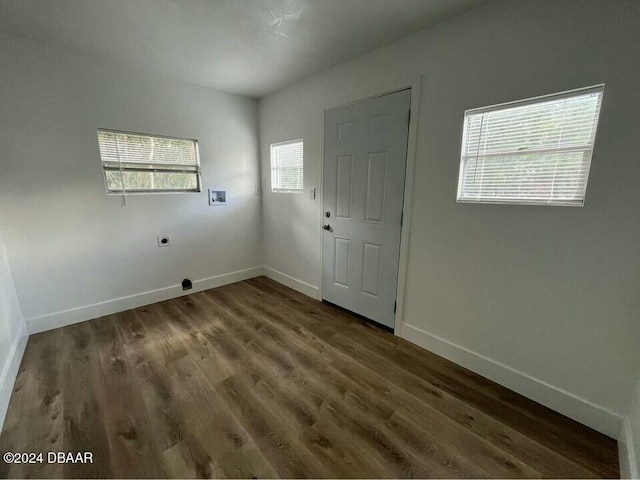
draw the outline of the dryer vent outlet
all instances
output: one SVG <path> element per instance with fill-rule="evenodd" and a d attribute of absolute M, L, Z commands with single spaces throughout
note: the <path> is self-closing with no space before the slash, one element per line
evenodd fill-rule
<path fill-rule="evenodd" d="M 184 279 L 182 282 L 182 288 L 183 290 L 187 290 L 192 289 L 193 285 L 192 286 L 192 281 L 188 279 Z"/>

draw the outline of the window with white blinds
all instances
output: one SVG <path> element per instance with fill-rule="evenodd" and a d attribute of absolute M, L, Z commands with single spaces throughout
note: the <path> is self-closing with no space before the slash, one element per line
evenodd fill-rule
<path fill-rule="evenodd" d="M 597 86 L 565 93 L 466 111 L 465 115 L 457 198 L 459 202 L 500 203 L 583 206 L 604 86 Z"/>
<path fill-rule="evenodd" d="M 296 140 L 271 145 L 271 184 L 273 192 L 302 192 L 303 188 L 303 140 Z"/>
<path fill-rule="evenodd" d="M 107 193 L 184 192 L 201 192 L 198 145 L 196 140 L 175 138 L 137 133 L 100 129 L 97 132 L 100 152 L 105 179 Z"/>

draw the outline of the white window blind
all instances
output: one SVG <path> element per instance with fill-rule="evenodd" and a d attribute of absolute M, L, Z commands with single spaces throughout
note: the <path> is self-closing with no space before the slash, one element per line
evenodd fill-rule
<path fill-rule="evenodd" d="M 565 93 L 467 111 L 465 115 L 457 198 L 459 202 L 508 203 L 583 206 L 604 86 L 597 86 Z"/>
<path fill-rule="evenodd" d="M 136 133 L 99 129 L 97 133 L 107 193 L 179 192 L 200 192 L 199 158 L 197 140 L 183 139 Z"/>
<path fill-rule="evenodd" d="M 303 188 L 303 140 L 296 140 L 271 145 L 271 183 L 273 192 L 301 192 Z"/>

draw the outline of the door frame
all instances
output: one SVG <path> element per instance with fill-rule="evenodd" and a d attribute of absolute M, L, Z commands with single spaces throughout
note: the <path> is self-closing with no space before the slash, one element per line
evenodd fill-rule
<path fill-rule="evenodd" d="M 398 277 L 396 299 L 397 303 L 394 321 L 394 332 L 395 336 L 401 336 L 404 324 L 404 314 L 406 283 L 408 264 L 409 238 L 411 224 L 413 195 L 414 191 L 414 176 L 416 156 L 418 123 L 419 117 L 420 91 L 422 74 L 411 82 L 403 82 L 393 89 L 336 105 L 328 106 L 322 109 L 321 128 L 321 160 L 320 165 L 318 226 L 322 225 L 324 218 L 323 208 L 324 204 L 324 151 L 325 135 L 324 128 L 326 112 L 332 110 L 405 90 L 410 90 L 410 114 L 407 144 L 407 151 L 404 194 L 403 199 L 403 218 L 401 232 Z M 322 301 L 323 295 L 322 289 L 323 281 L 323 250 L 322 246 L 323 230 L 319 227 L 319 277 L 318 300 Z"/>

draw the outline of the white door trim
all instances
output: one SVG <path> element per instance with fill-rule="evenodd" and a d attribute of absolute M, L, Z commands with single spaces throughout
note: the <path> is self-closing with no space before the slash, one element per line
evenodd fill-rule
<path fill-rule="evenodd" d="M 320 227 L 324 220 L 323 214 L 324 194 L 324 129 L 325 113 L 329 110 L 368 100 L 407 89 L 411 89 L 411 110 L 408 137 L 402 226 L 401 235 L 397 293 L 397 304 L 394 333 L 397 336 L 402 336 L 404 307 L 408 261 L 409 237 L 411 224 L 412 206 L 414 187 L 413 181 L 415 168 L 420 98 L 420 91 L 422 76 L 420 75 L 413 82 L 399 84 L 397 88 L 367 97 L 357 99 L 338 105 L 329 105 L 322 110 L 321 127 L 321 159 L 319 177 L 318 237 L 319 257 L 318 300 L 322 300 L 323 296 L 322 287 L 323 263 L 322 240 L 323 231 Z"/>

